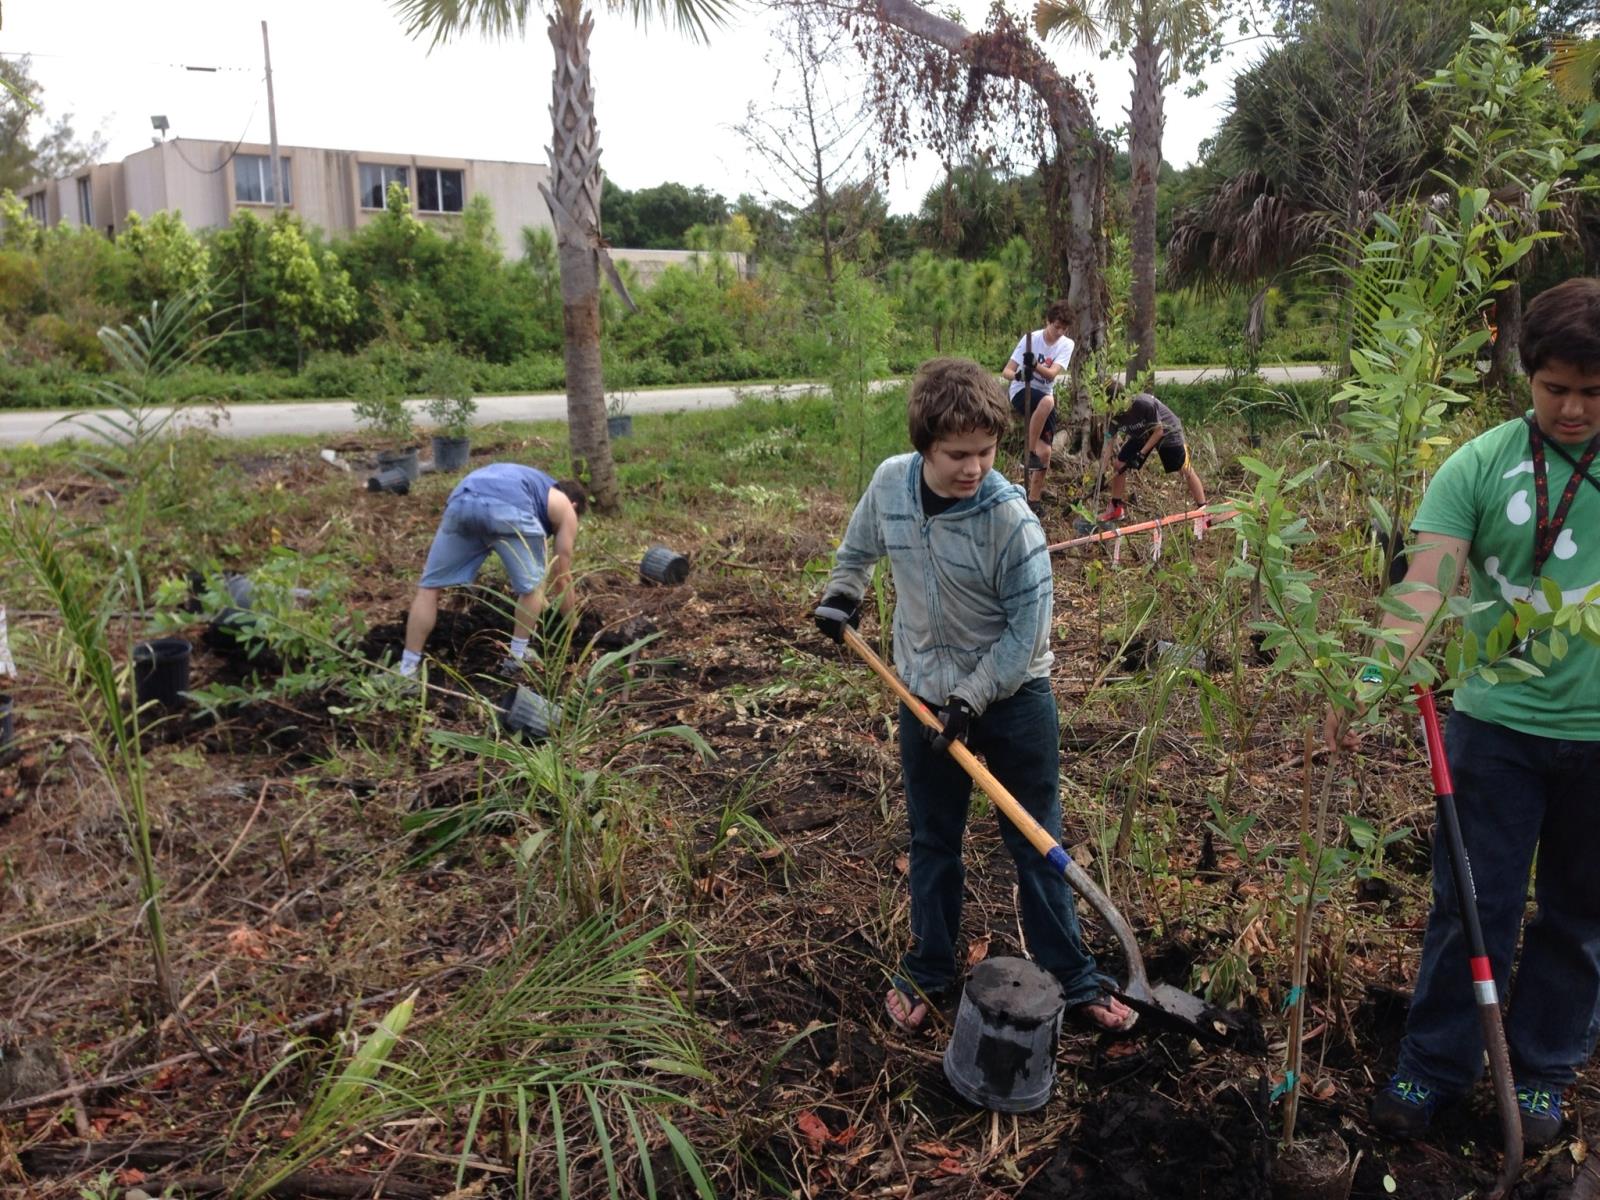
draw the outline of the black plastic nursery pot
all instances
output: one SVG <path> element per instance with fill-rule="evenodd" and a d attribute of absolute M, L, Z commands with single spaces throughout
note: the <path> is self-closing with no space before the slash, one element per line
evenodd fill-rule
<path fill-rule="evenodd" d="M 367 490 L 371 492 L 405 495 L 410 491 L 411 479 L 400 466 L 390 466 L 369 477 L 367 481 Z"/>
<path fill-rule="evenodd" d="M 607 416 L 608 436 L 613 439 L 630 437 L 632 433 L 632 415 Z"/>
<path fill-rule="evenodd" d="M 681 584 L 688 578 L 691 564 L 687 557 L 663 545 L 653 545 L 645 553 L 640 564 L 640 574 L 646 581 L 673 586 Z"/>
<path fill-rule="evenodd" d="M 470 456 L 470 438 L 466 436 L 454 437 L 435 435 L 432 439 L 432 458 L 435 470 L 441 472 L 461 470 L 467 466 Z"/>
<path fill-rule="evenodd" d="M 379 452 L 378 457 L 379 473 L 391 468 L 398 468 L 404 472 L 409 482 L 414 482 L 420 477 L 420 465 L 417 447 L 412 447 L 404 450 Z"/>
<path fill-rule="evenodd" d="M 942 1059 L 944 1072 L 953 1089 L 971 1104 L 995 1111 L 1015 1113 L 1033 1111 L 1048 1103 L 1055 1081 L 1055 1054 L 1066 1001 L 1058 981 L 1030 961 L 1018 958 L 996 957 L 978 963 L 965 985 L 950 1042 Z"/>
<path fill-rule="evenodd" d="M 189 641 L 179 638 L 163 638 L 137 644 L 133 652 L 135 702 L 142 706 L 153 701 L 168 709 L 176 709 L 184 703 L 183 693 L 189 686 L 192 647 Z"/>
<path fill-rule="evenodd" d="M 10 695 L 0 693 L 0 751 L 4 750 L 13 742 L 14 732 L 13 702 Z"/>
<path fill-rule="evenodd" d="M 532 741 L 538 741 L 549 737 L 552 730 L 559 722 L 560 713 L 550 702 L 526 686 L 518 686 L 506 694 L 499 708 L 498 716 L 501 727 L 507 735 L 521 735 Z"/>

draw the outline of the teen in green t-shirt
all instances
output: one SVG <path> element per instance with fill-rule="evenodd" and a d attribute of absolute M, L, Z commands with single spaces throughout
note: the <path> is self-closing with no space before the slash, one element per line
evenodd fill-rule
<path fill-rule="evenodd" d="M 1483 929 L 1500 994 L 1511 994 L 1506 1026 L 1526 1142 L 1546 1146 L 1561 1133 L 1563 1096 L 1590 1050 L 1590 1030 L 1600 991 L 1600 649 L 1575 636 L 1541 676 L 1513 684 L 1469 680 L 1456 694 L 1445 746 Z M 1518 598 L 1546 610 L 1542 579 L 1560 586 L 1564 603 L 1581 602 L 1600 581 L 1600 336 L 1600 279 L 1571 279 L 1539 295 L 1528 308 L 1519 350 L 1531 383 L 1533 410 L 1529 417 L 1508 422 L 1465 444 L 1440 467 L 1415 517 L 1408 578 L 1431 586 L 1447 556 L 1470 575 L 1472 601 L 1489 605 L 1467 621 L 1481 639 Z M 1433 893 L 1417 984 L 1395 1074 L 1371 1104 L 1374 1125 L 1395 1136 L 1420 1136 L 1439 1106 L 1466 1093 L 1481 1075 L 1484 1054 L 1468 964 L 1468 951 L 1448 863 L 1436 838 Z M 1525 932 L 1514 993 L 1507 986 L 1536 855 L 1538 913 Z M 1434 616 L 1444 598 L 1432 587 L 1405 597 L 1426 619 Z M 1388 615 L 1383 623 L 1404 633 L 1408 658 L 1420 648 L 1421 630 Z M 1329 713 L 1329 743 L 1340 738 L 1339 716 Z"/>

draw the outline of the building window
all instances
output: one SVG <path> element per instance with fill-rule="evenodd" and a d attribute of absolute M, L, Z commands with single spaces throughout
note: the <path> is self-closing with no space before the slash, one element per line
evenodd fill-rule
<path fill-rule="evenodd" d="M 418 210 L 426 212 L 462 212 L 464 207 L 464 171 L 434 168 L 418 168 Z"/>
<path fill-rule="evenodd" d="M 275 202 L 275 189 L 268 156 L 240 154 L 234 158 L 235 190 L 235 200 L 240 203 L 271 204 Z M 290 159 L 286 156 L 280 156 L 284 192 L 283 203 L 292 205 L 292 187 L 290 173 Z"/>
<path fill-rule="evenodd" d="M 77 192 L 79 211 L 79 224 L 87 228 L 93 224 L 92 207 L 91 180 L 86 176 L 77 178 Z"/>
<path fill-rule="evenodd" d="M 36 221 L 42 224 L 46 222 L 46 195 L 42 191 L 31 194 L 27 198 L 27 207 L 29 215 Z"/>
<path fill-rule="evenodd" d="M 397 183 L 403 187 L 409 187 L 408 167 L 361 163 L 359 167 L 361 208 L 380 209 L 385 207 L 387 191 L 390 184 Z"/>

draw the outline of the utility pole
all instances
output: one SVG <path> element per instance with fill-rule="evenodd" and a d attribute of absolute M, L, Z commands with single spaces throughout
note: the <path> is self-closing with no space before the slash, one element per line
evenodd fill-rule
<path fill-rule="evenodd" d="M 261 25 L 264 51 L 269 123 L 270 151 L 269 167 L 273 186 L 273 200 L 275 217 L 281 211 L 284 191 L 277 135 L 267 21 L 262 19 Z"/>

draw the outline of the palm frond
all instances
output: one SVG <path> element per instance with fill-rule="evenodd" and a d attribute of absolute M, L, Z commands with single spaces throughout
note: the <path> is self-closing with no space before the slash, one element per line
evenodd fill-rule
<path fill-rule="evenodd" d="M 1600 81 L 1600 37 L 1583 40 L 1564 38 L 1552 42 L 1552 55 L 1549 67 L 1552 81 L 1560 94 L 1569 102 L 1580 103 L 1594 100 Z"/>
<path fill-rule="evenodd" d="M 708 28 L 725 25 L 739 6 L 736 0 L 608 0 L 608 9 L 617 14 L 631 16 L 640 27 L 647 27 L 653 21 L 674 29 L 682 36 L 696 42 L 708 42 Z"/>
<path fill-rule="evenodd" d="M 1039 0 L 1034 13 L 1034 28 L 1042 38 L 1058 36 L 1070 43 L 1082 45 L 1096 51 L 1102 43 L 1103 31 L 1086 6 L 1069 0 Z"/>
<path fill-rule="evenodd" d="M 393 0 L 393 8 L 401 21 L 407 36 L 415 38 L 429 37 L 429 51 L 465 33 L 476 33 L 490 40 L 505 40 L 514 36 L 520 39 L 526 36 L 529 13 L 528 0 Z"/>

